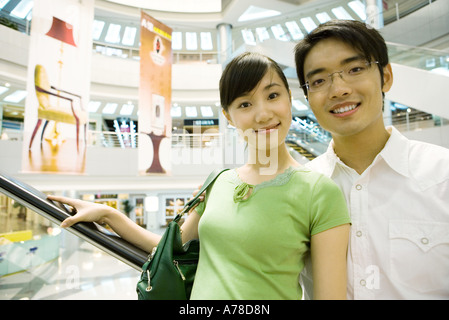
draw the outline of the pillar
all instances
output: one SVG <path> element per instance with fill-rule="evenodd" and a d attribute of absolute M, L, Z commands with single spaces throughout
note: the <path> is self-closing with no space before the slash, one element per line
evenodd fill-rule
<path fill-rule="evenodd" d="M 232 51 L 232 27 L 230 24 L 222 23 L 216 26 L 218 31 L 217 35 L 218 61 L 219 64 L 223 64 L 231 57 Z"/>

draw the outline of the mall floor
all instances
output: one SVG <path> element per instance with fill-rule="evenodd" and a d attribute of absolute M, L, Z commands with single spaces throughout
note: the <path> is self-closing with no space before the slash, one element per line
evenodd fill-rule
<path fill-rule="evenodd" d="M 0 300 L 137 300 L 136 285 L 140 275 L 138 271 L 88 243 L 81 240 L 78 250 L 70 251 L 62 249 L 59 258 L 39 266 L 31 267 L 25 271 L 0 277 Z"/>

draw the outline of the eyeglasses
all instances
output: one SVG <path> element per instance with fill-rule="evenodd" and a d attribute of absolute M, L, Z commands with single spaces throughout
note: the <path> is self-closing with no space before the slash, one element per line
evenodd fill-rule
<path fill-rule="evenodd" d="M 311 75 L 304 85 L 300 87 L 306 87 L 308 92 L 318 92 L 328 90 L 333 82 L 333 74 L 339 74 L 341 79 L 348 83 L 354 83 L 365 77 L 369 72 L 371 68 L 372 64 L 378 64 L 378 61 L 369 62 L 362 60 L 363 61 L 356 60 L 346 65 L 344 69 L 340 71 L 334 72 L 329 74 L 322 72 L 318 72 Z"/>

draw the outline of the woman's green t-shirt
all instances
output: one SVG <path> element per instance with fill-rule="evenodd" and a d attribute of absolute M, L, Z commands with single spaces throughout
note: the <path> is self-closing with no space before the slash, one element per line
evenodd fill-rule
<path fill-rule="evenodd" d="M 206 200 L 199 205 L 196 210 L 202 216 L 199 223 L 200 257 L 191 299 L 235 299 L 301 299 L 302 291 L 299 281 L 299 275 L 303 268 L 305 259 L 309 253 L 311 236 L 331 228 L 350 222 L 345 200 L 341 191 L 333 181 L 326 177 L 303 167 L 291 167 L 275 178 L 255 186 L 248 185 L 241 180 L 235 170 L 229 170 L 221 174 L 206 196 Z M 245 197 L 246 190 L 253 189 L 249 197 Z"/>

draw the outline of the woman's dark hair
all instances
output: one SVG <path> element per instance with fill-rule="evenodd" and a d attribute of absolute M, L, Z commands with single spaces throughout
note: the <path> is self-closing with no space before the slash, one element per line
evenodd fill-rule
<path fill-rule="evenodd" d="M 313 47 L 322 40 L 332 38 L 340 40 L 348 44 L 354 48 L 369 62 L 378 61 L 378 67 L 380 71 L 383 87 L 383 68 L 389 63 L 388 50 L 384 39 L 378 31 L 372 27 L 362 22 L 354 20 L 332 20 L 320 25 L 310 33 L 295 46 L 295 59 L 297 75 L 304 92 L 307 97 L 307 90 L 304 85 L 305 84 L 304 69 L 304 62 L 308 54 Z M 329 56 L 333 53 L 329 51 Z"/>
<path fill-rule="evenodd" d="M 288 92 L 289 88 L 288 82 L 280 66 L 273 60 L 261 54 L 253 52 L 246 52 L 234 58 L 225 68 L 221 77 L 219 85 L 221 105 L 225 111 L 228 111 L 228 107 L 235 99 L 244 95 L 253 90 L 269 70 L 274 70 L 279 76 L 283 82 Z"/>

